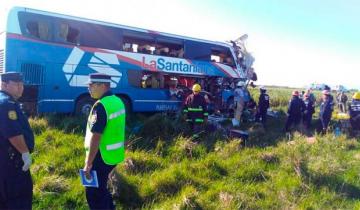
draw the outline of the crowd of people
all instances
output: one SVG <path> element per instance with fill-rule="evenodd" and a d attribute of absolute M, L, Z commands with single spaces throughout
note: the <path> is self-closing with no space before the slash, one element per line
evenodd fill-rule
<path fill-rule="evenodd" d="M 308 135 L 312 135 L 312 128 L 315 128 L 316 132 L 321 134 L 325 134 L 328 132 L 334 109 L 335 103 L 334 97 L 332 96 L 330 88 L 327 87 L 322 93 L 321 97 L 318 101 L 310 88 L 301 93 L 297 90 L 293 91 L 287 109 L 284 130 L 289 136 L 294 129 Z M 244 121 L 251 119 L 262 124 L 264 128 L 266 128 L 268 113 L 270 106 L 270 98 L 265 87 L 259 87 L 260 93 L 257 105 L 247 89 L 245 82 L 239 80 L 233 90 L 234 96 L 234 102 L 232 107 L 230 106 L 226 107 L 225 112 L 231 113 L 230 109 L 234 110 L 233 114 L 232 123 L 233 127 L 237 127 Z M 352 97 L 351 103 L 347 104 L 347 95 L 343 92 L 339 92 L 336 97 L 339 111 L 349 117 L 349 121 L 353 131 L 360 130 L 360 92 L 355 93 Z M 206 95 L 199 94 L 201 87 L 199 84 L 195 84 L 192 92 L 195 92 L 185 100 L 185 107 L 189 107 L 197 112 L 206 112 L 206 115 L 198 114 L 190 114 L 188 120 L 194 123 L 199 116 L 203 119 L 196 121 L 201 123 L 205 122 L 209 111 L 207 109 L 209 101 Z M 317 123 L 313 125 L 313 116 L 318 105 L 319 107 L 319 114 Z M 194 94 L 199 98 L 203 97 L 205 99 L 193 103 Z M 194 133 L 199 133 L 199 126 L 195 126 Z M 196 108 L 203 107 L 200 109 Z M 186 111 L 188 114 L 189 110 Z"/>
<path fill-rule="evenodd" d="M 298 91 L 293 91 L 291 100 L 290 100 L 287 113 L 287 118 L 285 126 L 285 131 L 290 132 L 292 126 L 299 127 L 301 124 L 305 130 L 304 132 L 309 133 L 311 126 L 312 120 L 312 116 L 315 112 L 315 107 L 317 103 L 316 99 L 314 95 L 311 91 L 311 89 L 308 89 L 307 92 L 302 95 L 300 95 Z M 341 90 L 336 96 L 336 100 L 339 112 L 343 114 L 348 114 L 349 120 L 352 128 L 355 132 L 360 129 L 360 93 L 356 92 L 352 97 L 351 103 L 347 103 L 348 98 L 346 94 Z M 331 93 L 330 88 L 326 87 L 322 92 L 321 98 L 318 102 L 319 106 L 319 119 L 316 128 L 317 132 L 324 134 L 327 133 L 334 109 L 335 103 L 334 98 Z"/>

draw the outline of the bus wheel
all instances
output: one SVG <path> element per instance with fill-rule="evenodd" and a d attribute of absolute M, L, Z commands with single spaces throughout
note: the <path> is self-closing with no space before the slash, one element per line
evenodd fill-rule
<path fill-rule="evenodd" d="M 95 101 L 89 96 L 86 96 L 81 98 L 77 101 L 76 106 L 75 114 L 78 115 L 84 115 L 88 116 L 90 113 L 92 107 Z"/>

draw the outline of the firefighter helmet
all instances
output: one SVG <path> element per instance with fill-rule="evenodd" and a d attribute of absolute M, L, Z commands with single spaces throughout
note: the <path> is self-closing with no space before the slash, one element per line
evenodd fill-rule
<path fill-rule="evenodd" d="M 201 86 L 198 84 L 194 84 L 192 88 L 193 91 L 196 92 L 200 92 L 201 90 Z"/>
<path fill-rule="evenodd" d="M 352 98 L 356 100 L 360 100 L 360 92 L 356 92 L 356 94 L 355 92 Z"/>

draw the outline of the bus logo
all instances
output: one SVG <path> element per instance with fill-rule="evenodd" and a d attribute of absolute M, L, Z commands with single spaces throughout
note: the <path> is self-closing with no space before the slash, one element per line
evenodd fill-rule
<path fill-rule="evenodd" d="M 85 51 L 77 47 L 74 47 L 66 61 L 63 67 L 63 71 L 68 82 L 70 86 L 77 87 L 87 87 L 86 81 L 87 82 L 89 78 L 88 74 L 89 74 L 88 68 L 89 68 L 99 73 L 103 73 L 111 76 L 112 81 L 110 86 L 113 88 L 117 87 L 118 84 L 122 77 L 122 73 L 112 67 L 111 65 L 119 66 L 120 64 L 115 54 L 106 53 L 100 52 L 95 52 L 91 58 L 87 66 L 83 66 L 79 65 L 81 60 L 85 56 Z"/>

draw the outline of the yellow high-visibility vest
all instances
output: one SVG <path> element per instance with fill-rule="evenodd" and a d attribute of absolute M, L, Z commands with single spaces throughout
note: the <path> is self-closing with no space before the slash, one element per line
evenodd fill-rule
<path fill-rule="evenodd" d="M 125 126 L 126 112 L 125 107 L 121 99 L 114 95 L 110 95 L 112 96 L 107 96 L 99 100 L 94 104 L 90 113 L 92 113 L 93 109 L 97 103 L 101 103 L 103 105 L 106 112 L 107 120 L 106 126 L 102 135 L 101 136 L 99 148 L 103 161 L 108 165 L 115 165 L 123 161 L 125 157 L 125 149 L 124 145 L 125 139 Z M 89 115 L 87 126 L 85 141 L 85 147 L 87 154 L 90 146 L 90 137 L 91 132 L 90 128 L 91 120 L 91 115 Z"/>

